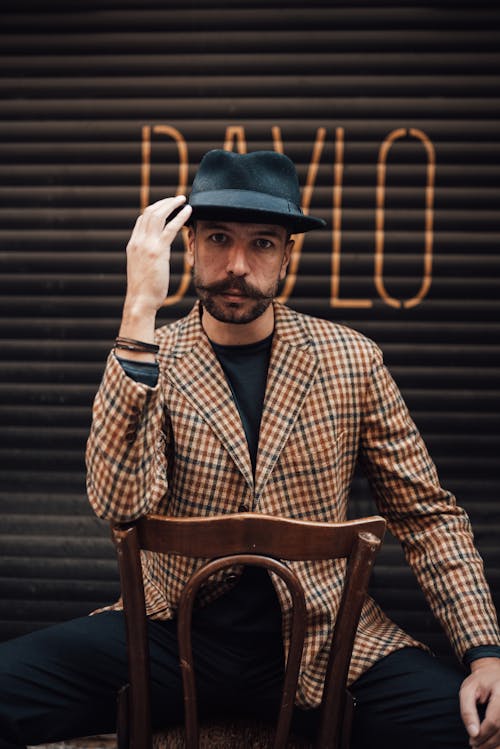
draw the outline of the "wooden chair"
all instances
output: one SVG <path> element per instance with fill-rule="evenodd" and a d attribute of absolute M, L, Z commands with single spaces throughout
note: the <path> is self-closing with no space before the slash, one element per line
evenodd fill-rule
<path fill-rule="evenodd" d="M 185 713 L 185 746 L 189 749 L 199 749 L 199 735 L 190 630 L 193 602 L 201 583 L 214 573 L 233 565 L 256 565 L 271 570 L 285 582 L 291 594 L 293 605 L 291 644 L 287 661 L 281 703 L 273 740 L 263 744 L 253 738 L 252 743 L 236 742 L 233 746 L 267 746 L 279 749 L 287 747 L 305 630 L 305 596 L 297 577 L 281 560 L 320 560 L 345 558 L 347 562 L 345 582 L 333 637 L 320 712 L 319 728 L 315 744 L 318 749 L 348 749 L 353 700 L 345 687 L 354 639 L 374 560 L 385 530 L 385 521 L 377 516 L 337 524 L 285 519 L 250 513 L 241 513 L 214 517 L 178 518 L 150 515 L 130 524 L 113 525 L 112 533 L 117 550 L 126 623 L 129 666 L 129 683 L 121 692 L 119 701 L 118 742 L 119 749 L 152 749 L 150 698 L 149 658 L 140 550 L 208 559 L 189 579 L 180 598 L 178 612 L 178 640 L 183 682 Z M 168 729 L 161 737 L 155 736 L 155 746 L 167 748 L 179 746 L 178 735 L 169 742 Z M 216 746 L 220 749 L 225 745 L 219 735 Z M 294 746 L 312 746 L 300 742 Z"/>

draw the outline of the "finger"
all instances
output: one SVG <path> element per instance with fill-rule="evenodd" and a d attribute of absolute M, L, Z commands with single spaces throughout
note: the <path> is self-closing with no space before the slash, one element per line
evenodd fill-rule
<path fill-rule="evenodd" d="M 160 233 L 163 229 L 166 221 L 171 214 L 182 206 L 186 200 L 186 196 L 180 195 L 178 196 L 166 198 L 156 202 L 147 207 L 143 213 L 143 219 L 144 227 L 147 231 L 151 231 L 155 233 Z"/>
<path fill-rule="evenodd" d="M 471 745 L 483 749 L 494 749 L 500 745 L 500 709 L 498 697 L 495 695 L 490 698 L 483 721 L 480 726 L 480 730 L 477 736 L 471 741 Z"/>
<path fill-rule="evenodd" d="M 500 745 L 500 738 L 497 732 L 495 730 L 494 733 L 490 735 L 483 738 L 481 734 L 474 739 L 470 739 L 470 746 L 474 749 L 499 749 Z"/>
<path fill-rule="evenodd" d="M 131 250 L 133 246 L 137 243 L 138 239 L 142 232 L 143 216 L 141 213 L 137 218 L 127 244 L 127 252 Z"/>
<path fill-rule="evenodd" d="M 462 719 L 468 734 L 471 739 L 475 739 L 479 735 L 480 727 L 480 722 L 476 702 L 476 688 L 464 687 L 464 685 L 460 691 L 460 710 Z"/>
<path fill-rule="evenodd" d="M 157 211 L 162 212 L 165 216 L 168 211 L 170 206 L 180 205 L 186 200 L 186 196 L 181 194 L 176 196 L 171 196 L 164 198 L 149 205 L 144 209 L 143 214 L 147 214 L 156 213 Z"/>
<path fill-rule="evenodd" d="M 139 232 L 143 216 L 140 214 L 137 218 L 135 222 L 134 226 L 132 230 L 132 234 L 136 233 L 137 234 Z"/>
<path fill-rule="evenodd" d="M 165 226 L 165 232 L 176 234 L 181 229 L 189 218 L 192 212 L 192 208 L 190 205 L 186 205 L 180 209 L 172 218 L 168 217 L 167 222 Z"/>

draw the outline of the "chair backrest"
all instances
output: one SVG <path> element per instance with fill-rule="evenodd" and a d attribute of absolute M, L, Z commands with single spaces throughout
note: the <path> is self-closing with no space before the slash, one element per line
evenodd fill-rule
<path fill-rule="evenodd" d="M 316 746 L 326 749 L 338 747 L 346 702 L 346 684 L 353 643 L 374 560 L 385 531 L 385 520 L 377 516 L 339 523 L 301 521 L 251 513 L 240 513 L 211 517 L 181 518 L 150 515 L 129 524 L 112 525 L 112 533 L 117 551 L 126 624 L 129 670 L 127 706 L 128 739 L 125 744 L 132 749 L 151 749 L 151 738 L 149 655 L 140 550 L 203 558 L 204 563 L 189 579 L 180 598 L 178 612 L 178 635 L 184 694 L 186 739 L 186 749 L 198 749 L 199 738 L 190 627 L 194 599 L 201 583 L 214 573 L 235 564 L 262 566 L 279 575 L 289 589 L 293 604 L 291 642 L 286 666 L 281 705 L 276 728 L 274 749 L 285 747 L 291 721 L 305 631 L 305 596 L 297 577 L 283 561 L 347 559 L 345 580 L 331 647 L 323 694 Z"/>

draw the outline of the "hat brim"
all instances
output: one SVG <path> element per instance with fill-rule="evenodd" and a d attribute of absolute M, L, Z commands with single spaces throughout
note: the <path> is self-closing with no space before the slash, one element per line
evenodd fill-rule
<path fill-rule="evenodd" d="M 243 190 L 218 190 L 216 191 L 203 191 L 191 195 L 188 201 L 193 210 L 190 220 L 231 220 L 249 223 L 274 223 L 285 226 L 292 233 L 301 233 L 316 229 L 322 229 L 326 227 L 326 222 L 322 219 L 304 214 L 290 201 L 267 194 Z"/>

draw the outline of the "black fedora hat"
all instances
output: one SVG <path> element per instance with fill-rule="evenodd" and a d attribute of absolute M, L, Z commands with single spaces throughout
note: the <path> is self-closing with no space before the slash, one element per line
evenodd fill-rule
<path fill-rule="evenodd" d="M 214 149 L 205 154 L 200 164 L 192 186 L 189 202 L 193 209 L 192 219 L 220 219 L 261 223 L 270 222 L 285 225 L 291 233 L 299 233 L 314 229 L 325 228 L 326 222 L 322 219 L 304 215 L 300 207 L 300 190 L 295 166 L 287 156 L 273 151 L 256 151 L 245 155 L 220 149 Z"/>

